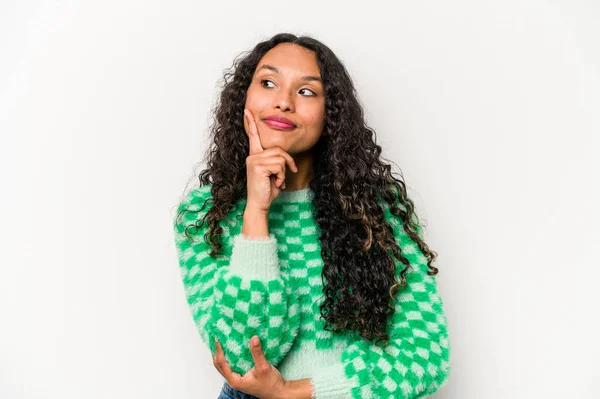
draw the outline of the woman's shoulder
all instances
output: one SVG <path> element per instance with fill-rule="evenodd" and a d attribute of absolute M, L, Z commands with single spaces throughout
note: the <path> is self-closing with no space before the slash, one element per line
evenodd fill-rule
<path fill-rule="evenodd" d="M 196 208 L 198 205 L 202 206 L 204 202 L 208 199 L 212 197 L 211 189 L 213 184 L 208 183 L 197 187 L 193 188 L 183 194 L 179 203 L 180 210 L 184 210 L 192 207 Z"/>
<path fill-rule="evenodd" d="M 409 213 L 406 204 L 401 201 L 399 192 L 395 186 L 390 185 L 390 188 L 395 198 L 391 201 L 394 206 L 400 210 L 400 216 L 392 213 L 391 206 L 386 200 L 378 199 L 379 204 L 383 207 L 384 217 L 388 223 L 390 223 L 394 230 L 396 235 L 403 241 L 408 241 L 409 244 L 414 244 L 413 240 L 409 238 L 408 234 L 405 229 L 405 219 L 403 218 L 410 216 L 415 229 L 418 235 L 423 239 L 423 231 L 421 226 L 421 222 L 417 214 L 417 211 L 412 201 L 410 201 L 411 209 Z"/>
<path fill-rule="evenodd" d="M 211 184 L 206 184 L 195 188 L 188 190 L 180 197 L 174 219 L 174 223 L 178 232 L 181 232 L 189 224 L 196 221 L 199 217 L 203 217 L 208 211 L 212 205 L 212 201 L 207 201 L 211 196 Z"/>

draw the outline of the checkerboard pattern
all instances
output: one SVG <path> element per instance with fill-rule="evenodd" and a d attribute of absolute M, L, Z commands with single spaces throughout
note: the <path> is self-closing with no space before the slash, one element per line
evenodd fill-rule
<path fill-rule="evenodd" d="M 259 336 L 266 359 L 273 365 L 278 365 L 290 349 L 297 334 L 300 321 L 298 300 L 292 293 L 287 274 L 282 272 L 273 278 L 247 278 L 231 271 L 230 264 L 235 239 L 244 240 L 240 235 L 241 223 L 236 223 L 233 214 L 227 215 L 220 225 L 225 230 L 221 240 L 224 246 L 222 250 L 224 255 L 216 259 L 209 255 L 211 248 L 202 238 L 209 228 L 204 224 L 201 230 L 189 229 L 188 233 L 193 239 L 188 239 L 183 233 L 186 226 L 203 217 L 213 204 L 207 203 L 207 207 L 199 212 L 188 212 L 180 219 L 175 221 L 175 241 L 178 249 L 181 274 L 186 292 L 187 300 L 202 340 L 215 354 L 216 350 L 215 337 L 220 342 L 232 370 L 243 375 L 255 366 L 249 347 L 249 341 L 255 335 Z M 210 197 L 209 186 L 203 186 L 189 193 L 178 209 L 200 210 L 205 200 Z M 273 257 L 277 257 L 276 240 L 272 239 Z M 256 244 L 263 245 L 271 244 L 264 242 Z M 237 258 L 244 260 L 243 254 Z"/>
<path fill-rule="evenodd" d="M 319 307 L 323 300 L 321 272 L 323 264 L 317 226 L 312 216 L 310 201 L 303 198 L 296 201 L 274 201 L 269 212 L 270 239 L 252 244 L 240 238 L 242 220 L 235 217 L 244 213 L 244 200 L 219 222 L 224 232 L 221 237 L 223 256 L 213 260 L 208 254 L 210 248 L 202 239 L 207 227 L 197 232 L 189 231 L 197 240 L 191 243 L 182 233 L 185 226 L 202 217 L 211 205 L 198 213 L 192 212 L 175 221 L 176 239 L 181 271 L 187 298 L 201 338 L 215 352 L 214 336 L 218 338 L 233 370 L 243 375 L 254 366 L 249 349 L 249 339 L 256 334 L 260 337 L 267 359 L 276 367 L 289 352 L 332 350 L 341 339 L 345 341 L 344 349 L 337 352 L 332 366 L 323 366 L 310 361 L 309 356 L 297 356 L 305 363 L 290 365 L 311 374 L 318 399 L 337 398 L 419 398 L 432 394 L 447 381 L 450 371 L 449 357 L 450 347 L 442 300 L 438 293 L 435 277 L 427 275 L 427 260 L 414 242 L 405 233 L 398 217 L 393 216 L 383 201 L 386 218 L 394 228 L 394 234 L 413 269 L 406 275 L 408 286 L 400 289 L 396 298 L 395 313 L 389 331 L 391 343 L 384 349 L 354 334 L 336 334 L 324 330 L 324 322 L 319 315 Z M 273 246 L 280 273 L 258 273 L 251 264 L 253 246 Z M 178 208 L 200 209 L 205 199 L 210 198 L 210 184 L 190 192 Z M 397 276 L 404 265 L 398 262 Z"/>
<path fill-rule="evenodd" d="M 413 268 L 412 272 L 407 273 L 407 287 L 401 288 L 396 298 L 395 311 L 390 330 L 390 344 L 384 349 L 365 340 L 351 344 L 342 355 L 346 377 L 357 379 L 361 384 L 352 389 L 352 398 L 414 398 L 432 394 L 444 383 L 449 372 L 449 344 L 447 326 L 441 298 L 438 293 L 435 277 L 427 275 L 427 260 L 417 246 L 404 232 L 398 220 L 390 212 L 387 219 L 392 221 L 396 236 L 400 241 L 402 250 Z M 398 263 L 398 278 L 401 267 Z"/>

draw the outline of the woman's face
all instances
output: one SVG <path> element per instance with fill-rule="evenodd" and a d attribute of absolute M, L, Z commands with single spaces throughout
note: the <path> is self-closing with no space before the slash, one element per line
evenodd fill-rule
<path fill-rule="evenodd" d="M 314 52 L 300 46 L 288 43 L 282 43 L 269 50 L 259 62 L 247 91 L 245 107 L 251 111 L 256 121 L 262 147 L 266 149 L 278 146 L 291 155 L 310 150 L 321 136 L 324 124 L 324 93 L 319 70 Z M 291 127 L 267 120 L 273 116 L 285 118 L 293 123 Z M 244 117 L 244 127 L 248 129 L 247 123 Z"/>

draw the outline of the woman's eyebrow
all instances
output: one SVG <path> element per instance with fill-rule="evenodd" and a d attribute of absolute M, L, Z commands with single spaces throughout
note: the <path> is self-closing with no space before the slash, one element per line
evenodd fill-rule
<path fill-rule="evenodd" d="M 257 72 L 263 69 L 265 69 L 270 70 L 276 73 L 280 73 L 280 72 L 277 68 L 273 66 L 268 64 L 263 64 L 257 71 Z M 322 82 L 321 78 L 316 76 L 303 76 L 300 80 L 307 81 L 315 81 Z"/>

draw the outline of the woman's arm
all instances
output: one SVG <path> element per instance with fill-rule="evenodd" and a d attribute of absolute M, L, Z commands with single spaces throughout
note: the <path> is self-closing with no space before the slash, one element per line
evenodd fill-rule
<path fill-rule="evenodd" d="M 286 398 L 293 399 L 311 399 L 312 392 L 313 388 L 310 378 L 307 378 L 299 380 L 289 380 L 285 381 L 285 388 Z"/>
<path fill-rule="evenodd" d="M 193 226 L 205 216 L 212 204 L 202 207 L 211 196 L 210 186 L 205 185 L 188 193 L 177 211 L 189 210 L 174 220 L 175 238 L 182 278 L 187 299 L 201 338 L 214 354 L 216 350 L 215 337 L 223 346 L 223 351 L 233 370 L 243 375 L 253 367 L 253 360 L 249 347 L 249 341 L 256 334 L 265 343 L 264 352 L 266 359 L 276 367 L 292 346 L 299 330 L 300 316 L 297 296 L 292 295 L 288 276 L 280 274 L 277 241 L 273 234 L 267 237 L 250 239 L 239 233 L 239 226 L 226 219 L 219 222 L 228 241 L 221 254 L 213 258 L 210 254 L 212 248 L 207 241 L 208 223 Z M 245 214 L 244 224 L 259 221 Z"/>
<path fill-rule="evenodd" d="M 268 226 L 268 214 L 263 213 L 260 211 L 246 208 L 243 217 L 243 221 L 242 234 L 250 239 L 261 239 L 268 238 L 270 234 Z"/>

